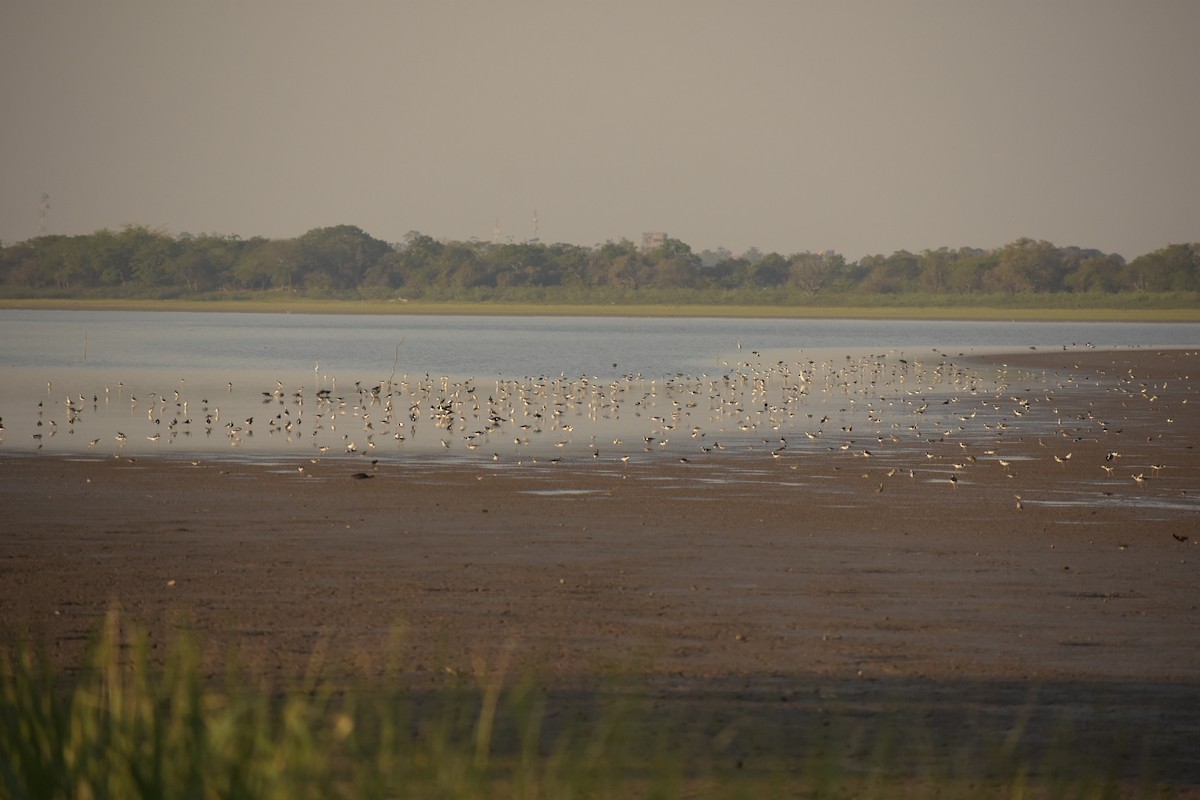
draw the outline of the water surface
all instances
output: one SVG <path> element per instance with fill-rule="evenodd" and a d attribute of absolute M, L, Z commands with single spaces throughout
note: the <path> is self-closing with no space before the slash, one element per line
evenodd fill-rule
<path fill-rule="evenodd" d="M 833 447 L 846 428 L 895 431 L 933 398 L 990 390 L 1018 377 L 970 370 L 960 364 L 965 353 L 1028 348 L 1194 346 L 1200 343 L 1200 324 L 972 322 L 956 321 L 407 316 L 2 310 L 0 314 L 0 452 L 39 452 L 86 456 L 150 454 L 172 457 L 291 459 L 298 457 L 447 458 L 510 460 L 683 458 L 709 452 Z M 959 409 L 938 406 L 920 413 L 926 422 L 941 414 L 949 424 Z M 1026 391 L 1036 387 L 1037 376 L 1022 376 Z"/>

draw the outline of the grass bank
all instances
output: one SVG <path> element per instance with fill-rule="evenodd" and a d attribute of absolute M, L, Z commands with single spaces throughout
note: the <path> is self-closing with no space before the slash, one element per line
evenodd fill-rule
<path fill-rule="evenodd" d="M 1006 306 L 944 305 L 807 305 L 803 306 L 645 303 L 581 304 L 563 303 L 389 301 L 271 297 L 267 298 L 199 300 L 105 299 L 0 299 L 0 309 L 228 312 L 318 314 L 560 316 L 677 317 L 835 319 L 906 319 L 1008 321 L 1148 322 L 1200 322 L 1200 308 L 1057 308 L 1020 305 Z"/>

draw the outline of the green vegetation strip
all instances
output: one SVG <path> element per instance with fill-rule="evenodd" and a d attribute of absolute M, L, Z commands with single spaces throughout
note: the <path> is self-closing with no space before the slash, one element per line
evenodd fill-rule
<path fill-rule="evenodd" d="M 258 313 L 442 315 L 558 316 L 761 318 L 829 319 L 838 318 L 871 319 L 920 319 L 1009 321 L 1184 322 L 1200 322 L 1200 308 L 1054 308 L 1031 306 L 992 307 L 963 305 L 854 305 L 792 306 L 692 304 L 606 304 L 328 300 L 288 298 L 220 300 L 147 300 L 90 298 L 86 299 L 0 299 L 0 309 L 227 312 Z"/>

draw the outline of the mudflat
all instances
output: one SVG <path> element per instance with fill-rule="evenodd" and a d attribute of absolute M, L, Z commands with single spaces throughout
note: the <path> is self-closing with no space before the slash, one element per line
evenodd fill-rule
<path fill-rule="evenodd" d="M 250 667 L 285 680 L 318 663 L 331 678 L 379 678 L 394 658 L 413 687 L 425 688 L 505 659 L 512 674 L 533 668 L 551 688 L 584 689 L 613 668 L 636 675 L 663 705 L 722 704 L 748 717 L 795 715 L 832 703 L 867 717 L 884 703 L 925 709 L 939 725 L 992 719 L 1002 726 L 1033 710 L 1049 730 L 1064 719 L 1090 726 L 1098 709 L 1138 737 L 1181 791 L 1200 786 L 1200 411 L 1200 351 L 1030 352 L 988 358 L 992 365 L 1042 374 L 1045 391 L 1018 397 L 958 398 L 962 421 L 909 442 L 904 433 L 848 432 L 825 448 L 610 463 L 373 464 L 363 458 L 302 459 L 279 466 L 236 462 L 0 455 L 0 615 L 5 639 L 40 643 L 67 673 L 78 668 L 101 616 L 115 603 L 159 644 L 185 628 L 217 654 L 234 647 Z M 985 430 L 971 413 L 987 402 L 998 409 Z"/>

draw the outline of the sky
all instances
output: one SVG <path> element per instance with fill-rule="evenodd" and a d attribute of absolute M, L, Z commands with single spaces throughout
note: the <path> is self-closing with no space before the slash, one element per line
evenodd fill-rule
<path fill-rule="evenodd" d="M 748 0 L 736 2 L 628 0 L 411 0 L 161 2 L 157 0 L 12 0 L 0 6 L 0 241 L 9 244 L 41 234 L 81 234 L 133 224 L 184 232 L 288 238 L 317 227 L 350 223 L 387 242 L 417 231 L 443 240 L 494 239 L 521 241 L 539 239 L 588 246 L 663 230 L 694 248 L 794 252 L 834 250 L 848 257 L 946 247 L 999 247 L 1022 236 L 1134 257 L 1176 242 L 1200 242 L 1200 3 L 1193 0 Z"/>

